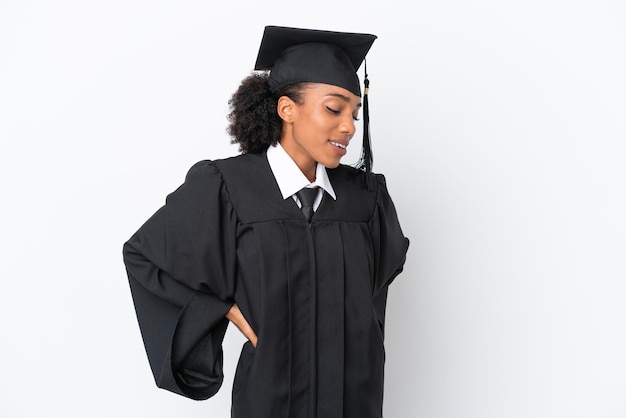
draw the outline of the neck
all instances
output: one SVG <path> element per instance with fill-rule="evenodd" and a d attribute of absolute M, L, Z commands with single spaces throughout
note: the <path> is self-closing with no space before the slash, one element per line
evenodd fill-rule
<path fill-rule="evenodd" d="M 303 173 L 309 181 L 309 182 L 313 183 L 316 179 L 316 175 L 317 163 L 314 163 L 312 167 L 305 169 L 303 169 L 303 167 L 299 165 L 298 166 Z"/>
<path fill-rule="evenodd" d="M 317 162 L 311 158 L 309 154 L 303 151 L 300 147 L 296 146 L 293 142 L 289 141 L 281 140 L 281 145 L 285 151 L 297 165 L 301 171 L 309 181 L 309 182 L 313 183 L 316 178 Z"/>

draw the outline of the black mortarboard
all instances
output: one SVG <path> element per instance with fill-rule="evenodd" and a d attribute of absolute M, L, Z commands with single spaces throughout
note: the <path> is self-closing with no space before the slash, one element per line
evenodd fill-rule
<path fill-rule="evenodd" d="M 270 88 L 274 91 L 293 83 L 302 82 L 317 82 L 334 85 L 345 88 L 361 97 L 360 83 L 356 73 L 377 36 L 369 34 L 339 32 L 272 26 L 266 25 L 254 70 L 270 70 Z"/>
<path fill-rule="evenodd" d="M 270 70 L 269 85 L 272 92 L 288 85 L 300 82 L 314 82 L 335 85 L 346 89 L 361 97 L 360 81 L 356 73 L 376 38 L 376 35 L 369 34 L 306 29 L 275 26 L 266 26 L 259 50 L 254 70 Z M 369 120 L 367 94 L 369 81 L 365 71 L 364 120 L 364 129 L 363 150 L 360 164 L 368 173 L 371 168 L 371 150 L 369 138 Z"/>

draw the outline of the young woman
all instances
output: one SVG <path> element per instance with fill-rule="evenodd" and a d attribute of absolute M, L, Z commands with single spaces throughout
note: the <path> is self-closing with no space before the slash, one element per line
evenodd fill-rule
<path fill-rule="evenodd" d="M 370 173 L 371 158 L 366 143 L 364 169 L 339 164 L 355 132 L 355 122 L 362 106 L 360 85 L 356 72 L 376 36 L 278 27 L 266 27 L 255 69 L 271 69 L 246 78 L 230 100 L 229 131 L 243 154 L 228 159 L 198 162 L 191 168 L 183 184 L 167 197 L 166 203 L 124 244 L 124 259 L 147 354 L 158 386 L 194 399 L 205 399 L 215 394 L 222 384 L 222 339 L 230 321 L 250 340 L 244 344 L 236 371 L 232 396 L 233 418 L 278 417 L 370 418 L 382 416 L 385 308 L 389 283 L 402 271 L 408 246 L 382 175 Z"/>

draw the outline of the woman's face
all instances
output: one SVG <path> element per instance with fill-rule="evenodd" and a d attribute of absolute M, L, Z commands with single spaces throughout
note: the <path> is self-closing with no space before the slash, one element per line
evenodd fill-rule
<path fill-rule="evenodd" d="M 305 174 L 318 163 L 330 168 L 334 168 L 338 166 L 342 157 L 347 153 L 346 149 L 355 132 L 355 124 L 361 105 L 361 98 L 341 87 L 317 83 L 310 83 L 304 91 L 302 104 L 292 103 L 284 120 L 281 141 L 283 147 Z"/>

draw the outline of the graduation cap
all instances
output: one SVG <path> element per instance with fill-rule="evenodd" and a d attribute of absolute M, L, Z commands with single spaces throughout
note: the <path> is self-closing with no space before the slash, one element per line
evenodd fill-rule
<path fill-rule="evenodd" d="M 357 72 L 377 36 L 371 34 L 329 31 L 275 26 L 266 26 L 259 50 L 254 70 L 269 70 L 269 87 L 274 92 L 288 85 L 301 82 L 313 82 L 333 85 L 345 88 L 361 98 L 361 89 Z M 370 173 L 372 160 L 369 133 L 368 87 L 367 68 L 365 68 L 363 103 L 363 148 L 360 161 L 356 166 Z"/>

